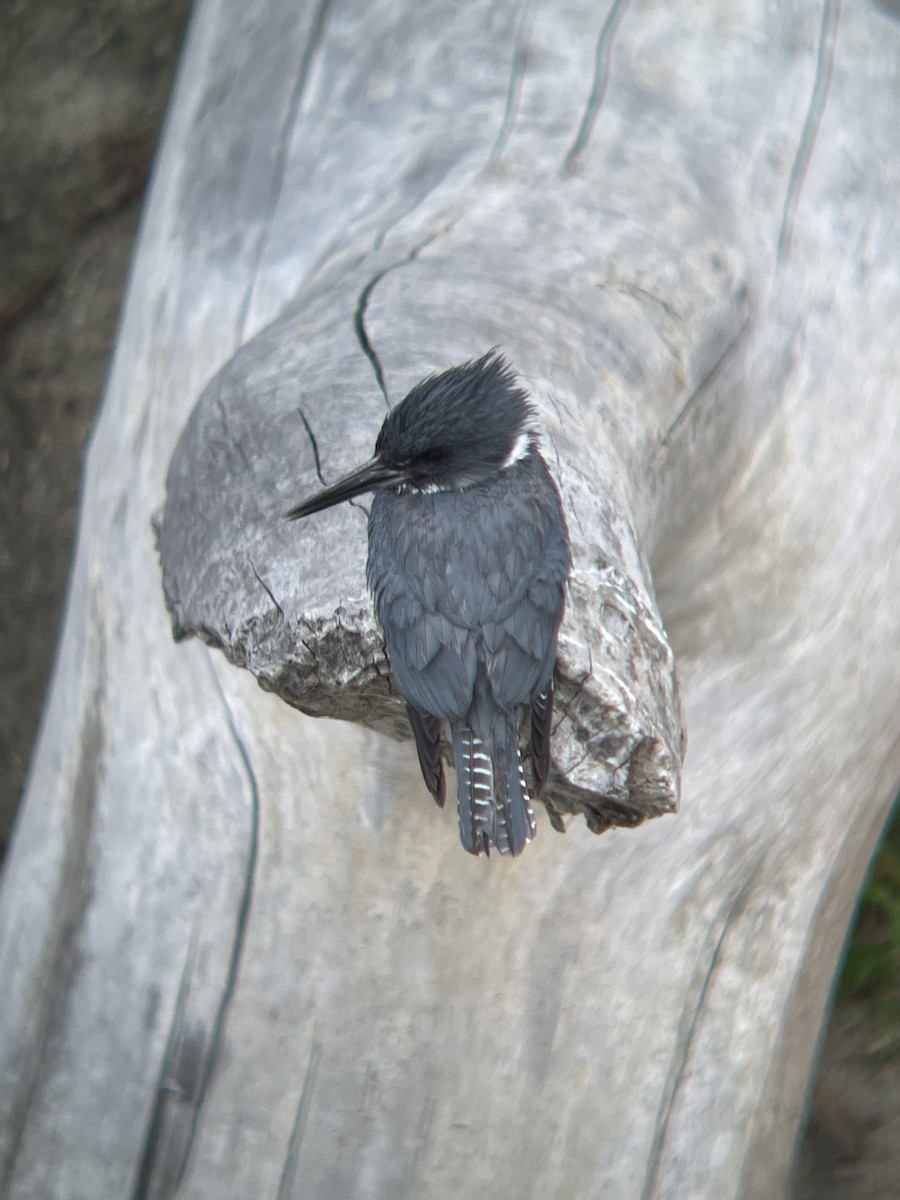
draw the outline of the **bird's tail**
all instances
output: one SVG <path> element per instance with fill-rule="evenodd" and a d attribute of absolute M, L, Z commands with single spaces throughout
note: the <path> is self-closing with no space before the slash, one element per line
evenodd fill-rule
<path fill-rule="evenodd" d="M 518 855 L 535 835 L 536 823 L 525 783 L 520 754 L 515 735 L 490 754 L 484 742 L 468 727 L 453 726 L 453 746 L 458 785 L 458 806 L 461 841 L 466 850 L 475 855 L 489 854 L 492 844 L 501 854 Z"/>

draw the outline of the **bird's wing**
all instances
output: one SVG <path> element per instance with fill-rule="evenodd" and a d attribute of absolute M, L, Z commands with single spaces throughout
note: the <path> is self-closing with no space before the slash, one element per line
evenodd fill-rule
<path fill-rule="evenodd" d="M 436 597 L 437 612 L 428 609 L 416 599 L 387 589 L 375 598 L 393 669 L 402 694 L 414 707 L 448 721 L 464 718 L 473 702 L 478 661 L 483 662 L 492 698 L 506 711 L 531 701 L 533 695 L 544 691 L 552 675 L 555 658 L 555 639 L 563 603 L 563 584 L 536 579 L 519 598 L 492 605 L 489 600 L 480 602 L 478 617 L 485 613 L 490 619 L 465 625 L 441 612 L 442 598 Z"/>
<path fill-rule="evenodd" d="M 368 577 L 400 692 L 417 708 L 449 722 L 466 718 L 473 703 L 477 668 L 482 663 L 495 701 L 508 712 L 530 701 L 533 694 L 544 690 L 553 672 L 556 634 L 562 611 L 569 560 L 566 533 L 557 495 L 542 486 L 543 507 L 525 510 L 502 504 L 485 509 L 485 497 L 471 492 L 417 497 L 415 503 L 400 504 L 396 498 L 379 492 L 372 499 Z M 491 737 L 486 727 L 478 736 Z"/>
<path fill-rule="evenodd" d="M 483 630 L 484 648 L 487 674 L 493 696 L 501 706 L 508 708 L 527 703 L 545 691 L 551 679 L 556 656 L 556 636 L 562 612 L 564 595 L 562 583 L 540 578 L 530 583 L 516 606 L 500 619 L 485 623 Z"/>
<path fill-rule="evenodd" d="M 535 794 L 538 794 L 549 776 L 553 707 L 553 682 L 552 676 L 545 689 L 532 697 L 531 708 L 531 727 L 530 740 Z"/>
<path fill-rule="evenodd" d="M 376 605 L 388 648 L 391 666 L 402 694 L 411 706 L 442 720 L 452 721 L 463 718 L 471 705 L 477 664 L 477 639 L 475 631 L 456 625 L 440 611 L 429 611 L 416 599 L 386 588 L 376 595 Z"/>
<path fill-rule="evenodd" d="M 446 796 L 446 785 L 441 750 L 441 723 L 439 719 L 423 712 L 407 702 L 407 711 L 409 722 L 414 734 L 421 771 L 427 786 L 439 807 L 444 808 Z"/>

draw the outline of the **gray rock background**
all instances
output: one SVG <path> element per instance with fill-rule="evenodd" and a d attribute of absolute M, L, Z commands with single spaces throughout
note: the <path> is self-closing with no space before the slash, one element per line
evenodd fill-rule
<path fill-rule="evenodd" d="M 188 0 L 101 0 L 80 7 L 60 0 L 12 0 L 0 21 L 0 492 L 0 855 L 12 824 L 54 654 L 75 525 L 82 452 L 102 388 L 146 184 L 189 10 Z M 800 1166 L 796 1200 L 894 1200 L 900 1191 L 900 1065 L 876 1057 L 872 1014 L 861 1005 L 838 1007 L 827 1033 L 811 1122 Z"/>

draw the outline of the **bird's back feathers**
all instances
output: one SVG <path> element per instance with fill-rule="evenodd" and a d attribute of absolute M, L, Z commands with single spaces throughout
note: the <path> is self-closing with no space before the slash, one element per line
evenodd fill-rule
<path fill-rule="evenodd" d="M 531 710 L 533 767 L 536 790 L 545 782 L 549 769 L 549 739 L 552 708 L 551 682 L 570 560 L 566 528 L 558 493 L 543 460 L 534 448 L 496 479 L 466 490 L 431 494 L 375 493 L 370 514 L 368 575 L 394 675 L 407 702 L 425 782 L 437 800 L 443 769 L 436 757 L 441 721 L 450 725 L 457 775 L 461 840 L 472 854 L 486 853 L 492 844 L 502 853 L 518 854 L 534 834 L 534 818 L 523 777 L 518 742 L 519 723 L 526 706 Z"/>

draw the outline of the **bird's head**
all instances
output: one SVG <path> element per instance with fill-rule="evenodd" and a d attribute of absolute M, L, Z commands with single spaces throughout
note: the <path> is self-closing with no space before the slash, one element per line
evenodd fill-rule
<path fill-rule="evenodd" d="M 508 362 L 494 350 L 478 359 L 429 377 L 417 384 L 386 417 L 376 443 L 376 459 L 402 476 L 401 488 L 417 491 L 461 490 L 483 482 L 519 460 L 529 449 L 536 432 L 536 414 Z"/>
<path fill-rule="evenodd" d="M 375 489 L 426 493 L 463 490 L 489 480 L 527 455 L 537 435 L 537 415 L 510 365 L 495 349 L 480 358 L 424 379 L 387 415 L 377 439 L 374 459 L 284 515 L 288 519 L 298 519 Z"/>

